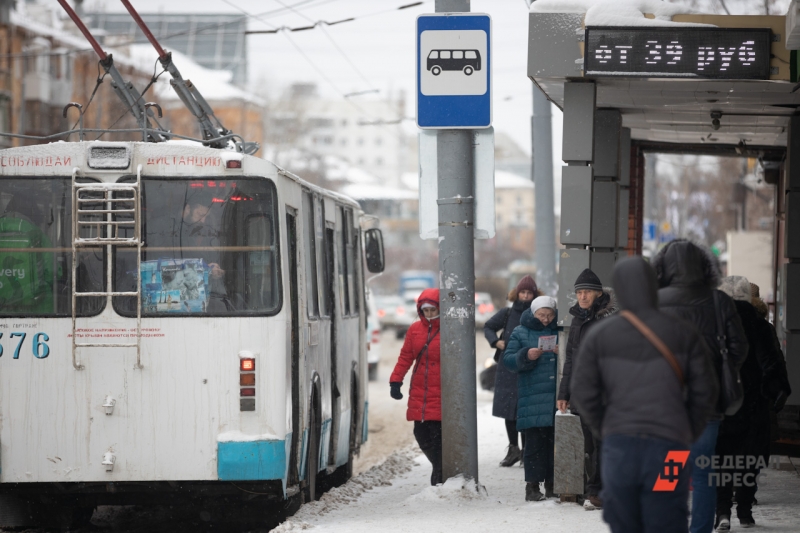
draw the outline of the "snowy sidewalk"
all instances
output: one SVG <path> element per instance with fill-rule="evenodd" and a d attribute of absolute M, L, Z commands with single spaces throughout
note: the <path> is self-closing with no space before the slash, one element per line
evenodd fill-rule
<path fill-rule="evenodd" d="M 372 533 L 379 531 L 418 533 L 423 532 L 484 533 L 498 528 L 502 531 L 546 531 L 550 533 L 606 533 L 610 531 L 603 521 L 601 511 L 586 511 L 577 505 L 550 500 L 542 502 L 524 502 L 523 469 L 516 467 L 502 468 L 497 465 L 504 454 L 507 443 L 503 421 L 491 416 L 490 396 L 483 393 L 479 396 L 478 419 L 479 443 L 479 476 L 489 495 L 484 496 L 460 490 L 460 483 L 454 480 L 440 487 L 429 486 L 430 465 L 418 449 L 409 448 L 391 455 L 386 462 L 358 476 L 342 487 L 329 491 L 320 501 L 305 506 L 293 517 L 273 531 L 282 533 L 312 529 L 321 533 Z M 794 533 L 800 530 L 800 505 L 800 478 L 795 471 L 782 471 L 767 469 L 757 495 L 759 503 L 754 509 L 754 517 L 760 530 L 778 533 Z M 732 531 L 742 530 L 734 515 Z M 408 422 L 408 432 L 413 430 Z"/>
<path fill-rule="evenodd" d="M 321 501 L 307 505 L 274 532 L 286 532 L 313 529 L 322 532 L 356 533 L 382 531 L 417 533 L 430 532 L 484 533 L 498 528 L 503 531 L 529 531 L 534 525 L 537 531 L 572 533 L 606 533 L 610 530 L 602 521 L 601 511 L 587 511 L 575 504 L 561 504 L 554 500 L 533 503 L 524 501 L 524 469 L 516 467 L 502 468 L 497 465 L 505 454 L 507 443 L 504 421 L 491 416 L 491 395 L 481 394 L 478 409 L 479 457 L 479 477 L 489 496 L 460 490 L 460 483 L 454 480 L 440 487 L 431 487 L 429 483 L 431 470 L 430 462 L 418 451 L 406 450 L 395 454 L 384 464 L 359 476 L 347 484 L 324 495 Z M 407 431 L 412 432 L 412 425 L 409 421 Z"/>

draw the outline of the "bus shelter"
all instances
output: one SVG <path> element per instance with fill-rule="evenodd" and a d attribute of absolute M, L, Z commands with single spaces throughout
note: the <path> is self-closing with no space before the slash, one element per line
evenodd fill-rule
<path fill-rule="evenodd" d="M 563 113 L 561 221 L 558 306 L 565 310 L 576 302 L 572 284 L 583 268 L 592 268 L 604 283 L 610 285 L 613 266 L 620 257 L 642 253 L 643 229 L 644 153 L 651 152 L 741 156 L 759 159 L 775 197 L 774 252 L 772 276 L 775 324 L 782 342 L 792 388 L 800 392 L 800 113 L 800 88 L 794 26 L 794 2 L 788 16 L 728 16 L 679 13 L 673 4 L 654 2 L 654 13 L 641 12 L 637 19 L 628 12 L 619 17 L 588 2 L 583 10 L 578 2 L 563 3 L 544 0 L 534 2 L 529 18 L 528 77 Z M 800 394 L 794 393 L 781 415 L 779 438 L 772 453 L 800 455 Z M 560 325 L 569 326 L 568 313 L 563 314 Z"/>

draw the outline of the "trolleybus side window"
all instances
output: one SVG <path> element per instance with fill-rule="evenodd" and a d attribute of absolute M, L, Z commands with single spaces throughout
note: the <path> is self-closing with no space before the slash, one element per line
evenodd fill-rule
<path fill-rule="evenodd" d="M 72 316 L 72 213 L 71 178 L 25 178 L 4 178 L 0 180 L 0 316 Z M 76 284 L 78 292 L 103 292 L 105 287 L 105 249 L 98 247 L 81 247 L 77 253 Z M 77 297 L 76 315 L 91 316 L 101 312 L 105 304 L 105 297 Z M 80 236 L 86 238 L 104 230 L 103 225 L 90 225 L 81 227 Z M 104 205 L 100 201 L 95 205 L 89 203 L 82 205 L 85 210 L 102 210 Z M 81 218 L 89 222 L 103 222 L 103 214 Z"/>
<path fill-rule="evenodd" d="M 317 271 L 316 232 L 314 202 L 313 194 L 306 191 L 303 195 L 303 210 L 305 214 L 304 229 L 306 273 L 306 296 L 308 317 L 314 317 L 319 316 L 318 275 Z"/>
<path fill-rule="evenodd" d="M 245 315 L 269 315 L 279 312 L 281 301 L 275 186 L 271 181 L 261 178 L 238 177 L 234 179 L 142 178 L 142 228 L 144 244 L 142 251 L 140 276 L 138 276 L 135 249 L 120 246 L 114 249 L 116 291 L 135 291 L 137 279 L 141 279 L 143 315 L 191 316 L 196 315 L 230 316 Z M 114 297 L 114 308 L 123 316 L 136 316 L 136 297 Z"/>
<path fill-rule="evenodd" d="M 360 299 L 363 295 L 363 285 L 361 282 L 362 263 L 361 258 L 361 236 L 358 228 L 353 228 L 354 241 L 353 252 L 353 264 L 354 268 L 353 272 L 354 288 L 354 300 L 354 314 L 360 314 Z"/>
<path fill-rule="evenodd" d="M 348 279 L 347 274 L 347 241 L 346 220 L 347 220 L 345 208 L 340 207 L 337 216 L 337 221 L 339 240 L 340 244 L 338 248 L 339 252 L 338 265 L 339 284 L 341 296 L 342 315 L 345 316 L 349 314 L 350 302 L 350 296 Z"/>
<path fill-rule="evenodd" d="M 314 195 L 314 220 L 316 251 L 318 282 L 318 291 L 320 316 L 326 317 L 330 316 L 329 294 L 330 290 L 329 277 L 327 261 L 327 242 L 325 228 L 325 220 L 324 201 L 320 196 Z"/>
<path fill-rule="evenodd" d="M 354 284 L 354 270 L 355 266 L 354 261 L 355 257 L 354 246 L 353 211 L 349 207 L 344 210 L 344 221 L 345 249 L 344 256 L 346 285 L 348 290 L 348 302 L 349 300 L 348 315 L 352 316 L 357 313 L 358 308 L 355 299 L 357 295 Z"/>

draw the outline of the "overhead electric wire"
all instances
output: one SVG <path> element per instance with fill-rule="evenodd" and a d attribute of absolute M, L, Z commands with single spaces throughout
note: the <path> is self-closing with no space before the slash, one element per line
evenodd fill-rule
<path fill-rule="evenodd" d="M 331 22 L 322 20 L 315 21 L 314 25 L 294 28 L 284 26 L 276 27 L 272 30 L 260 31 L 244 31 L 245 35 L 252 34 L 276 34 L 282 30 L 291 31 L 301 31 L 313 29 L 323 25 L 330 26 L 347 22 L 355 21 L 370 17 L 415 7 L 431 2 L 433 0 L 421 0 L 393 8 L 345 18 Z M 166 40 L 189 35 L 197 35 L 226 26 L 237 24 L 247 17 L 241 17 L 234 20 L 208 24 L 193 29 L 180 31 L 162 36 L 157 37 L 162 40 Z M 289 8 L 303 5 L 303 9 L 308 9 L 341 0 L 319 0 L 319 3 L 311 5 L 304 5 L 314 0 L 303 0 L 288 7 L 268 11 L 255 15 L 249 15 L 263 21 L 264 18 L 276 17 L 286 13 Z M 80 48 L 63 52 L 12 53 L 8 54 L 0 54 L 0 58 L 7 59 L 60 55 L 67 56 L 79 53 L 92 52 L 92 48 Z M 140 44 L 145 43 L 147 39 L 133 38 L 128 40 L 116 42 L 112 48 L 118 48 L 134 44 Z M 229 34 L 236 35 L 241 32 L 230 32 Z M 114 36 L 119 34 L 108 34 L 107 36 Z"/>
<path fill-rule="evenodd" d="M 273 29 L 267 30 L 254 30 L 244 32 L 247 34 L 277 34 L 283 30 L 294 32 L 310 30 L 320 27 L 337 25 L 342 23 L 355 21 L 379 15 L 420 6 L 432 0 L 422 0 L 406 4 L 393 8 L 374 12 L 361 15 L 348 17 L 334 21 L 320 20 L 314 20 L 300 13 L 295 11 L 299 15 L 311 22 L 311 25 L 297 27 L 283 26 L 277 27 L 273 26 Z M 262 15 L 248 15 L 259 20 L 263 20 Z M 307 7 L 317 7 L 322 4 L 316 5 Z M 291 10 L 291 5 L 286 7 Z"/>
<path fill-rule="evenodd" d="M 365 83 L 371 89 L 375 89 L 375 87 L 372 83 L 355 64 L 327 31 L 324 26 L 319 25 L 321 30 L 337 51 L 345 60 L 356 73 Z M 311 22 L 317 23 L 311 19 L 293 8 L 288 7 L 293 12 Z M 282 5 L 285 6 L 287 5 L 281 0 L 273 0 Z"/>
<path fill-rule="evenodd" d="M 288 32 L 281 32 L 295 49 L 318 74 L 327 83 L 350 105 L 365 116 L 370 119 L 371 123 L 365 123 L 365 125 L 379 125 L 385 128 L 386 124 L 381 120 L 377 120 L 369 113 L 355 102 L 348 98 L 346 93 L 339 88 L 310 57 L 302 49 L 290 36 Z M 249 17 L 264 23 L 274 28 L 274 24 L 259 19 L 257 15 L 252 14 L 241 8 L 229 0 L 222 0 L 227 4 L 233 7 Z M 275 0 L 279 3 L 284 4 L 279 0 Z M 343 51 L 340 52 L 346 56 Z M 372 87 L 368 81 L 366 82 Z"/>

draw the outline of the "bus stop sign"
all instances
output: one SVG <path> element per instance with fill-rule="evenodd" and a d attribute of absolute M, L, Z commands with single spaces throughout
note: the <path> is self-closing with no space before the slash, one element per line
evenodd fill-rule
<path fill-rule="evenodd" d="M 421 15 L 417 19 L 417 125 L 424 129 L 477 129 L 490 127 L 492 120 L 491 89 L 491 17 L 487 14 L 465 13 L 438 13 Z"/>

